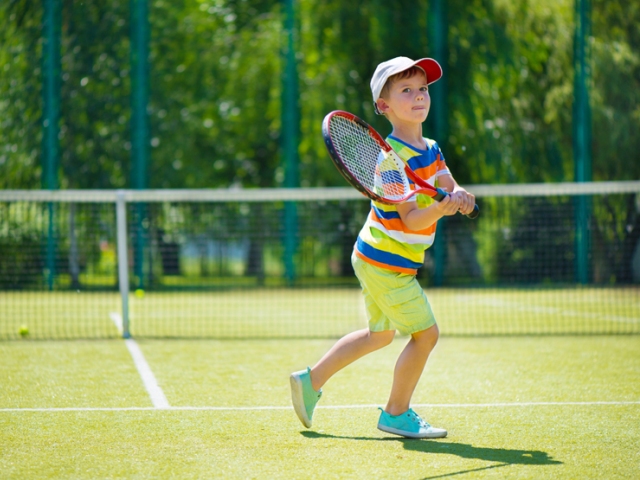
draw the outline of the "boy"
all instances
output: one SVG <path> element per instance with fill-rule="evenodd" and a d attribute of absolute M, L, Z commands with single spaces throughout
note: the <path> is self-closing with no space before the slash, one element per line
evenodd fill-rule
<path fill-rule="evenodd" d="M 378 430 L 410 438 L 441 438 L 447 436 L 447 430 L 433 427 L 421 419 L 410 407 L 410 400 L 430 354 L 438 340 L 439 332 L 429 303 L 416 278 L 417 268 L 423 264 L 425 250 L 433 243 L 437 221 L 444 216 L 472 212 L 476 198 L 458 186 L 448 169 L 438 145 L 432 140 L 422 137 L 422 124 L 426 120 L 430 106 L 428 86 L 442 77 L 442 69 L 435 60 L 428 58 L 415 61 L 405 57 L 398 57 L 378 65 L 371 81 L 371 86 L 376 113 L 385 115 L 392 125 L 392 132 L 387 140 L 403 160 L 424 179 L 451 193 L 441 202 L 434 202 L 428 196 L 417 195 L 403 204 L 391 206 L 373 202 L 370 213 L 356 241 L 352 262 L 363 291 L 368 318 L 368 328 L 353 332 L 340 339 L 320 360 L 315 367 L 291 374 L 292 401 L 297 415 L 307 428 L 311 427 L 313 411 L 322 393 L 321 387 L 337 372 L 361 357 L 391 343 L 397 331 L 411 337 L 397 360 L 390 397 L 380 416 Z"/>

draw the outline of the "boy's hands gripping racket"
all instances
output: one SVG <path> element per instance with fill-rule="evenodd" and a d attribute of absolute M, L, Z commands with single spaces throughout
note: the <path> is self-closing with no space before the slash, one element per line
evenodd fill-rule
<path fill-rule="evenodd" d="M 324 118 L 322 127 L 324 139 L 330 155 L 335 165 L 349 183 L 372 200 L 386 204 L 400 204 L 417 194 L 426 194 L 438 202 L 449 194 L 442 189 L 433 187 L 412 171 L 399 157 L 388 143 L 368 124 L 353 114 L 342 111 L 333 111 Z M 476 204 L 473 211 L 466 216 L 475 218 L 480 214 Z M 417 188 L 412 190 L 410 179 Z"/>

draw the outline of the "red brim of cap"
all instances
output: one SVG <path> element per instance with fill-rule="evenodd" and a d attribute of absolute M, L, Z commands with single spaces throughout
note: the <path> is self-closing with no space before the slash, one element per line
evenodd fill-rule
<path fill-rule="evenodd" d="M 435 60 L 431 58 L 424 58 L 415 62 L 415 66 L 417 66 L 424 70 L 427 78 L 427 84 L 430 84 L 438 80 L 442 77 L 442 69 L 439 63 Z"/>

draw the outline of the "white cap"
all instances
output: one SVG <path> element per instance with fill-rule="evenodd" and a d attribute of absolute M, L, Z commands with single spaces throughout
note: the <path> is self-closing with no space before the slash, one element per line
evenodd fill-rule
<path fill-rule="evenodd" d="M 373 96 L 374 105 L 380 96 L 381 92 L 389 77 L 406 70 L 416 65 L 424 71 L 427 79 L 427 84 L 431 84 L 441 78 L 442 74 L 442 69 L 439 63 L 435 60 L 431 58 L 425 58 L 415 61 L 407 57 L 398 57 L 389 60 L 378 65 L 372 77 L 370 84 Z"/>

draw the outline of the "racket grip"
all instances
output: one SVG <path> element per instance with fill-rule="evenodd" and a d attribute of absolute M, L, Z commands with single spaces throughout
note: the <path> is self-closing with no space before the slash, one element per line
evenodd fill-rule
<path fill-rule="evenodd" d="M 445 191 L 440 188 L 436 188 L 437 192 L 433 197 L 436 201 L 440 201 L 449 194 Z M 477 204 L 476 203 L 472 212 L 466 215 L 468 218 L 473 219 L 477 218 L 479 215 L 479 208 Z"/>
<path fill-rule="evenodd" d="M 472 212 L 466 215 L 468 218 L 473 219 L 474 219 L 478 217 L 480 212 L 479 209 L 478 204 L 474 205 L 474 208 Z"/>

